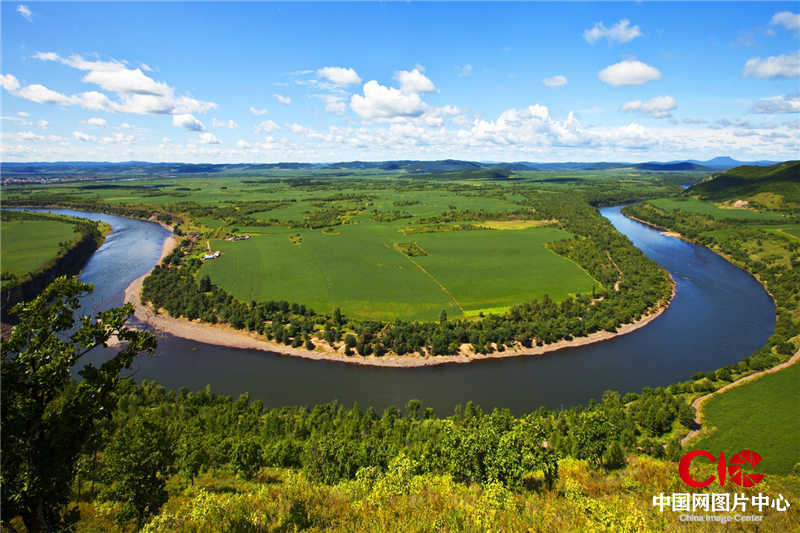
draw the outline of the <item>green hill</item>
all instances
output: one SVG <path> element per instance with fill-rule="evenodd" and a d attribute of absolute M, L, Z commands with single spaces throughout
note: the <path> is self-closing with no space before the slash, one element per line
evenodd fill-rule
<path fill-rule="evenodd" d="M 732 199 L 743 199 L 763 193 L 769 193 L 781 195 L 784 202 L 800 202 L 800 161 L 789 161 L 766 167 L 758 166 L 740 166 L 715 175 L 709 180 L 694 185 L 688 192 L 693 195 L 699 195 L 702 199 L 718 201 Z"/>

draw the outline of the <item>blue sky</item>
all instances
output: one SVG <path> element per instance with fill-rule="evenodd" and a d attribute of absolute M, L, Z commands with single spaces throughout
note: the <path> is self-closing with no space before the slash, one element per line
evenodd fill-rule
<path fill-rule="evenodd" d="M 2 160 L 6 161 L 54 161 L 58 160 L 232 162 L 315 161 L 458 158 L 472 160 L 585 161 L 638 161 L 731 156 L 742 160 L 800 158 L 800 10 L 795 3 L 347 3 L 20 3 L 3 1 L 2 11 Z"/>

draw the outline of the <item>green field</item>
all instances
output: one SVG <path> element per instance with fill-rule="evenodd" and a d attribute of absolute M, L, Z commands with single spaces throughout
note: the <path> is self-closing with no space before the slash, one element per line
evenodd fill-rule
<path fill-rule="evenodd" d="M 648 201 L 657 207 L 667 210 L 680 210 L 711 217 L 722 220 L 763 221 L 780 221 L 785 219 L 779 215 L 770 214 L 747 209 L 722 208 L 713 203 L 692 198 L 665 198 Z"/>
<path fill-rule="evenodd" d="M 0 231 L 0 261 L 3 273 L 12 273 L 19 278 L 42 267 L 46 262 L 55 257 L 60 247 L 60 243 L 72 241 L 78 234 L 73 223 L 64 221 L 52 220 L 12 220 L 3 222 Z"/>
<path fill-rule="evenodd" d="M 718 428 L 710 435 L 693 444 L 691 449 L 704 449 L 716 455 L 723 449 L 728 457 L 746 448 L 758 452 L 763 458 L 758 470 L 769 473 L 789 473 L 795 464 L 800 463 L 800 434 L 797 430 L 800 412 L 800 366 L 796 364 L 786 369 L 763 377 L 754 382 L 735 388 L 708 401 L 704 409 L 705 425 L 710 428 Z"/>
<path fill-rule="evenodd" d="M 329 312 L 338 306 L 347 314 L 362 318 L 389 320 L 395 318 L 418 320 L 437 318 L 443 308 L 453 318 L 465 312 L 501 308 L 547 294 L 558 300 L 572 293 L 590 291 L 596 283 L 575 264 L 545 248 L 546 242 L 570 237 L 568 233 L 552 228 L 539 228 L 511 231 L 484 230 L 417 234 L 413 238 L 429 255 L 409 258 L 392 245 L 407 239 L 398 230 L 398 224 L 363 223 L 337 227 L 334 235 L 320 231 L 274 228 L 247 241 L 212 241 L 212 247 L 223 251 L 223 256 L 204 265 L 201 272 L 242 300 L 285 300 L 304 303 L 319 312 Z M 295 244 L 289 237 L 300 234 L 301 244 Z"/>

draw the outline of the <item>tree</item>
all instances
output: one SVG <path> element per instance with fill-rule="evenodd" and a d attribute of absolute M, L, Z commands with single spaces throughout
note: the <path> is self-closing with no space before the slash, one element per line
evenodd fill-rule
<path fill-rule="evenodd" d="M 129 367 L 138 353 L 154 351 L 156 343 L 152 333 L 127 329 L 124 325 L 133 308 L 130 304 L 100 313 L 93 319 L 87 316 L 81 317 L 76 330 L 73 315 L 80 305 L 79 298 L 92 290 L 91 286 L 63 276 L 58 278 L 33 300 L 16 305 L 10 312 L 19 319 L 7 341 L 2 343 L 0 364 L 2 400 L 2 466 L 1 471 L 3 524 L 20 515 L 28 531 L 50 531 L 68 526 L 78 513 L 64 513 L 81 448 L 95 435 L 98 422 L 110 416 L 116 404 L 115 392 L 121 370 Z M 106 346 L 112 335 L 118 338 L 122 349 L 98 368 L 88 363 L 78 373 L 82 379 L 78 382 L 71 374 L 71 369 L 81 362 L 81 358 L 98 346 Z"/>
<path fill-rule="evenodd" d="M 158 512 L 161 506 L 167 501 L 166 478 L 171 473 L 174 456 L 172 448 L 173 443 L 164 427 L 140 416 L 131 419 L 116 431 L 105 451 L 106 475 L 108 486 L 106 495 L 109 499 L 122 503 L 122 510 L 119 517 L 123 522 L 132 518 L 136 519 L 137 529 L 141 529 L 147 517 Z"/>

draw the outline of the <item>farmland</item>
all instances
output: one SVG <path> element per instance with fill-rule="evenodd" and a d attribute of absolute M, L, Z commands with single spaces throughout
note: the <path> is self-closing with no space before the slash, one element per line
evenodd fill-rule
<path fill-rule="evenodd" d="M 787 430 L 795 426 L 800 416 L 800 388 L 796 385 L 800 380 L 800 365 L 796 364 L 778 373 L 767 375 L 754 382 L 743 385 L 711 399 L 704 409 L 705 425 L 711 429 L 710 434 L 692 445 L 697 449 L 707 450 L 716 455 L 722 450 L 729 456 L 745 448 L 760 452 L 764 458 L 758 469 L 768 473 L 789 473 L 795 464 L 800 462 L 800 432 Z"/>
<path fill-rule="evenodd" d="M 8 221 L 4 220 L 0 232 L 0 239 L 2 243 L 2 269 L 4 274 L 8 273 L 20 278 L 40 268 L 48 261 L 55 258 L 61 247 L 61 243 L 70 242 L 76 237 L 78 233 L 73 223 L 64 220 L 52 219 L 29 220 L 25 219 L 13 219 Z"/>
<path fill-rule="evenodd" d="M 650 203 L 664 210 L 679 210 L 701 215 L 709 216 L 716 219 L 723 220 L 737 220 L 751 222 L 775 222 L 784 220 L 784 216 L 747 209 L 721 207 L 711 202 L 685 197 L 677 198 L 664 198 L 650 201 Z"/>
<path fill-rule="evenodd" d="M 440 232 L 414 235 L 414 239 L 429 255 L 411 258 L 392 247 L 404 237 L 393 224 L 364 223 L 340 226 L 333 235 L 317 230 L 301 230 L 301 244 L 294 244 L 290 238 L 297 231 L 280 227 L 244 242 L 212 241 L 212 247 L 223 252 L 221 259 L 206 262 L 201 272 L 242 300 L 286 299 L 305 303 L 320 312 L 332 312 L 337 305 L 347 314 L 361 318 L 428 320 L 437 318 L 443 309 L 453 318 L 465 312 L 509 306 L 548 294 L 559 301 L 569 294 L 590 291 L 597 284 L 575 264 L 547 249 L 546 242 L 568 238 L 569 233 L 553 228 Z"/>

